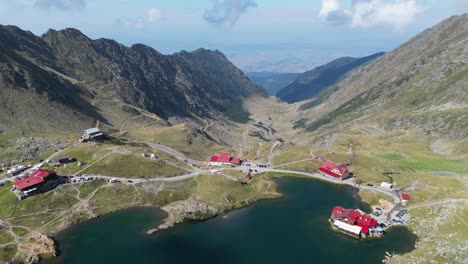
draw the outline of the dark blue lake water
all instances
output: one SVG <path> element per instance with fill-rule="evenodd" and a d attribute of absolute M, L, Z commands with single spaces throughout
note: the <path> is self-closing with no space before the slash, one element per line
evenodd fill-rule
<path fill-rule="evenodd" d="M 284 197 L 280 199 L 260 201 L 248 207 L 230 212 L 222 216 L 201 222 L 192 222 L 180 224 L 171 230 L 161 231 L 152 236 L 144 234 L 148 229 L 158 225 L 165 216 L 162 211 L 152 208 L 134 208 L 107 215 L 97 219 L 76 225 L 56 235 L 61 253 L 59 257 L 42 263 L 90 264 L 97 263 L 128 264 L 133 263 L 169 263 L 173 264 L 220 263 L 231 264 L 248 263 L 266 263 L 270 264 L 281 263 L 380 263 L 385 251 L 400 253 L 411 251 L 414 247 L 416 237 L 405 228 L 394 228 L 383 239 L 359 240 L 332 231 L 327 220 L 333 206 L 338 205 L 349 207 L 366 209 L 367 206 L 355 198 L 355 189 L 348 186 L 339 186 L 314 180 L 294 179 L 277 179 Z"/>

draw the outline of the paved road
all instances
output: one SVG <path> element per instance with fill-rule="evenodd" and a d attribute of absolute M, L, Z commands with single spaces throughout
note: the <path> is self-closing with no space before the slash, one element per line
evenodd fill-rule
<path fill-rule="evenodd" d="M 169 147 L 164 146 L 159 144 L 145 142 L 149 147 L 162 151 L 171 155 L 178 159 L 178 160 L 186 162 L 193 164 L 196 164 L 199 165 L 204 163 L 202 161 L 194 160 L 190 158 L 189 158 L 177 151 Z"/>
<path fill-rule="evenodd" d="M 203 173 L 207 173 L 209 172 L 201 171 L 198 171 L 187 174 L 178 176 L 163 178 L 164 177 L 154 178 L 145 179 L 139 178 L 125 178 L 109 176 L 101 175 L 89 175 L 90 177 L 94 177 L 98 179 L 102 179 L 109 180 L 114 179 L 118 180 L 122 183 L 129 184 L 135 184 L 149 182 L 168 182 L 179 181 L 189 179 L 197 176 Z M 132 182 L 127 182 L 130 180 Z"/>
<path fill-rule="evenodd" d="M 297 171 L 289 170 L 285 170 L 270 168 L 261 168 L 254 166 L 241 166 L 235 169 L 245 171 L 249 169 L 257 170 L 257 173 L 271 172 L 272 173 L 285 173 L 302 175 L 322 180 L 336 184 L 349 185 L 359 189 L 362 189 L 374 191 L 386 194 L 390 196 L 394 199 L 394 204 L 397 205 L 401 203 L 400 197 L 398 193 L 394 191 L 377 186 L 358 185 L 352 182 L 352 178 L 345 180 L 339 180 L 317 173 L 309 173 Z"/>
<path fill-rule="evenodd" d="M 242 166 L 234 168 L 228 168 L 228 170 L 234 170 L 247 171 L 248 169 L 257 170 L 257 173 L 269 172 L 274 173 L 286 173 L 302 175 L 322 180 L 336 184 L 349 185 L 359 189 L 363 189 L 383 193 L 393 197 L 395 205 L 399 205 L 401 202 L 399 195 L 396 191 L 389 190 L 378 186 L 374 186 L 358 185 L 352 182 L 352 179 L 343 180 L 339 180 L 316 173 L 310 173 L 288 170 L 283 170 L 271 168 L 262 168 L 258 167 L 254 164 L 246 167 L 244 163 Z M 179 181 L 195 177 L 203 173 L 209 174 L 210 172 L 205 170 L 201 170 L 197 168 L 194 168 L 194 172 L 179 176 L 164 178 L 143 179 L 139 178 L 134 179 L 130 178 L 122 178 L 100 175 L 96 175 L 97 178 L 109 180 L 114 178 L 124 183 L 128 183 L 130 179 L 134 184 L 136 183 L 156 181 Z M 150 147 L 167 153 L 182 161 L 199 165 L 204 163 L 200 161 L 189 158 L 177 151 L 169 147 L 153 143 L 145 143 Z M 7 180 L 14 181 L 15 177 L 11 177 L 4 179 Z M 56 156 L 59 153 L 55 153 Z"/>
<path fill-rule="evenodd" d="M 400 204 L 401 201 L 399 195 L 394 191 L 383 188 L 378 186 L 374 186 L 360 185 L 354 183 L 351 178 L 344 180 L 338 180 L 331 177 L 325 176 L 321 174 L 317 173 L 312 173 L 314 174 L 309 173 L 301 172 L 287 170 L 269 169 L 265 169 L 270 172 L 285 173 L 289 173 L 303 175 L 319 179 L 336 184 L 349 185 L 359 189 L 363 189 L 368 190 L 375 191 L 386 194 L 390 196 L 394 199 L 394 204 Z"/>

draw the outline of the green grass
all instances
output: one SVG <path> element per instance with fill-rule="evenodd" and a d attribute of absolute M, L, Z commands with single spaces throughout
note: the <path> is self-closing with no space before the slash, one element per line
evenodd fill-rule
<path fill-rule="evenodd" d="M 197 190 L 197 185 L 196 181 L 192 178 L 193 179 L 188 179 L 183 181 L 175 182 L 170 182 L 164 183 L 164 190 L 160 191 L 157 195 L 154 200 L 155 205 L 159 206 L 163 206 L 169 203 L 181 200 L 185 200 L 194 195 Z"/>
<path fill-rule="evenodd" d="M 10 246 L 0 247 L 0 261 L 11 261 L 11 259 L 15 256 L 17 251 L 17 247 L 13 245 L 8 245 Z"/>
<path fill-rule="evenodd" d="M 62 152 L 60 156 L 67 155 L 71 158 L 75 158 L 79 161 L 86 162 L 91 162 L 95 160 L 109 152 L 108 148 L 113 147 L 112 145 L 102 144 L 98 144 L 94 145 L 85 143 L 83 143 L 74 147 L 63 152 Z"/>
<path fill-rule="evenodd" d="M 13 227 L 12 229 L 15 234 L 16 235 L 22 237 L 27 236 L 25 235 L 29 234 L 29 231 L 23 228 L 19 227 Z"/>
<path fill-rule="evenodd" d="M 380 205 L 379 200 L 386 200 L 390 202 L 394 201 L 392 200 L 394 199 L 390 196 L 383 194 L 379 192 L 375 192 L 368 190 L 360 189 L 362 190 L 359 190 L 358 194 L 361 200 L 371 206 L 376 205 L 376 206 Z"/>
<path fill-rule="evenodd" d="M 14 242 L 14 238 L 12 234 L 6 230 L 0 230 L 0 244 L 5 244 L 9 243 Z"/>
<path fill-rule="evenodd" d="M 157 161 L 147 157 L 143 157 L 135 154 L 126 154 L 112 153 L 104 159 L 82 172 L 82 174 L 89 174 L 93 173 L 111 176 L 132 178 L 139 177 L 147 178 L 156 177 L 169 177 L 183 174 L 185 172 L 166 163 L 160 164 Z"/>
<path fill-rule="evenodd" d="M 242 185 L 239 180 L 236 182 L 221 176 L 215 175 L 203 175 L 198 178 L 199 184 L 199 196 L 204 200 L 213 203 L 222 205 L 225 207 L 236 207 L 245 203 L 249 203 L 262 198 L 275 195 L 265 194 L 268 192 L 274 193 L 276 189 L 276 184 L 259 175 L 253 177 L 250 183 L 246 185 Z"/>
<path fill-rule="evenodd" d="M 309 153 L 309 149 L 305 146 L 293 146 L 293 147 L 286 148 L 288 149 L 282 151 L 281 154 L 277 155 L 273 158 L 273 165 L 278 165 L 286 163 L 293 162 L 300 160 L 311 158 L 310 154 Z"/>
<path fill-rule="evenodd" d="M 317 171 L 321 164 L 321 162 L 317 160 L 310 160 L 308 161 L 307 161 L 291 164 L 283 166 L 277 167 L 277 169 L 286 170 L 293 170 L 302 172 L 313 173 L 317 172 Z"/>
<path fill-rule="evenodd" d="M 463 175 L 468 174 L 468 165 L 462 161 L 450 160 L 442 156 L 438 157 L 435 154 L 430 156 L 426 155 L 423 156 L 417 155 L 410 156 L 410 160 L 403 160 L 399 162 L 401 164 L 409 168 L 413 169 L 417 171 L 447 171 L 452 172 Z"/>
<path fill-rule="evenodd" d="M 251 120 L 250 117 L 250 113 L 243 108 L 241 104 L 236 104 L 229 101 L 224 101 L 223 103 L 224 109 L 223 113 L 227 116 L 232 120 L 238 123 L 245 124 Z"/>
<path fill-rule="evenodd" d="M 80 194 L 81 195 L 79 195 L 81 199 L 84 199 L 94 191 L 100 187 L 108 183 L 107 182 L 107 181 L 103 179 L 99 179 L 88 182 L 87 182 L 77 185 L 77 188 L 79 188 Z"/>
<path fill-rule="evenodd" d="M 1 134 L 0 132 L 0 146 L 6 147 L 10 147 L 15 145 L 16 141 L 16 140 L 20 135 L 12 133 L 5 134 Z"/>
<path fill-rule="evenodd" d="M 0 218 L 4 219 L 10 216 L 13 212 L 16 206 L 16 197 L 10 190 L 12 186 L 11 184 L 5 184 L 4 186 L 0 187 Z"/>
<path fill-rule="evenodd" d="M 405 159 L 404 155 L 397 153 L 383 153 L 381 154 L 377 154 L 377 156 L 385 159 L 394 161 L 401 160 Z"/>
<path fill-rule="evenodd" d="M 160 144 L 174 149 L 193 159 L 202 160 L 206 160 L 211 155 L 223 150 L 227 150 L 227 147 L 221 145 L 216 142 L 209 139 L 199 133 L 191 127 L 184 124 L 158 130 L 152 129 L 141 129 L 143 130 L 132 131 L 134 137 L 139 138 L 144 138 L 148 141 Z"/>
<path fill-rule="evenodd" d="M 271 178 L 278 177 L 283 177 L 294 178 L 311 179 L 310 177 L 305 175 L 292 173 L 267 172 L 262 174 L 262 175 L 266 177 L 273 177 Z"/>

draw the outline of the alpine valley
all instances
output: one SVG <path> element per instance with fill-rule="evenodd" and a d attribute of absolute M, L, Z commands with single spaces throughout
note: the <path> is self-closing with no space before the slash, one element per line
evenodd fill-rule
<path fill-rule="evenodd" d="M 307 197 L 305 185 L 276 178 L 299 177 L 306 181 L 324 180 L 315 191 L 323 194 L 339 192 L 339 197 L 351 199 L 355 192 L 360 200 L 346 203 L 369 212 L 390 204 L 388 217 L 405 209 L 408 213 L 404 238 L 417 237 L 414 248 L 393 253 L 386 263 L 464 263 L 468 258 L 468 191 L 468 14 L 451 17 L 415 36 L 393 50 L 360 58 L 341 58 L 301 74 L 251 73 L 246 75 L 217 50 L 200 49 L 165 55 L 148 46 L 136 44 L 129 47 L 109 39 L 91 39 L 76 29 L 49 30 L 40 37 L 14 26 L 0 26 L 0 179 L 0 262 L 36 263 L 42 260 L 53 260 L 63 248 L 53 238 L 60 237 L 67 228 L 81 230 L 76 224 L 114 212 L 131 215 L 135 207 L 158 207 L 165 212 L 163 221 L 145 210 L 145 219 L 157 219 L 147 231 L 156 237 L 178 223 L 190 220 L 203 220 L 218 216 L 234 217 L 229 211 L 247 206 L 259 200 L 281 198 L 282 187 L 290 196 L 295 191 L 301 192 L 300 197 Z M 18 178 L 8 174 L 8 170 L 29 164 L 56 171 L 65 181 L 52 189 L 20 200 L 11 190 Z M 326 177 L 317 170 L 325 160 L 347 165 L 353 177 L 342 181 Z M 328 215 L 312 216 L 291 211 L 289 216 L 306 228 L 309 220 L 331 233 Z M 95 142 L 79 142 L 83 130 L 98 127 L 108 138 Z M 342 237 L 339 233 L 327 234 L 327 244 Z M 401 229 L 390 227 L 387 235 L 404 233 Z M 371 248 L 378 240 L 368 240 L 359 245 Z M 285 200 L 276 207 L 269 200 L 265 207 L 277 209 L 286 204 Z M 401 193 L 409 194 L 412 199 L 403 205 Z M 392 190 L 379 187 L 382 182 L 392 183 Z M 332 189 L 331 184 L 349 185 L 340 189 Z M 234 156 L 243 161 L 242 166 L 233 161 Z M 227 151 L 233 158 L 223 161 Z M 192 236 L 198 231 L 190 229 L 187 233 Z M 271 216 L 259 211 L 255 215 Z M 258 202 L 253 211 L 263 205 Z M 389 241 L 399 241 L 390 235 Z M 304 202 L 301 210 L 310 205 Z"/>

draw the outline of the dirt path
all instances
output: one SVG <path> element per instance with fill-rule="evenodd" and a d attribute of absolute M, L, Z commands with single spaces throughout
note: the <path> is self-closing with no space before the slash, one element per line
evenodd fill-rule
<path fill-rule="evenodd" d="M 304 162 L 308 161 L 315 160 L 315 158 L 307 158 L 309 159 L 305 159 L 292 162 L 285 163 L 274 166 L 271 168 L 276 168 L 286 166 L 295 164 Z"/>
<path fill-rule="evenodd" d="M 458 199 L 448 198 L 450 199 L 446 199 L 439 201 L 431 202 L 427 202 L 414 205 L 406 207 L 408 208 L 406 209 L 414 209 L 426 207 L 429 207 L 437 205 L 441 205 L 451 203 L 462 202 L 466 204 L 468 204 L 468 199 Z"/>
<path fill-rule="evenodd" d="M 106 154 L 105 155 L 94 162 L 90 164 L 83 169 L 74 174 L 74 176 L 78 175 L 82 172 L 86 170 L 92 166 L 99 162 L 114 152 L 112 151 Z"/>
<path fill-rule="evenodd" d="M 144 115 L 141 114 L 141 115 L 136 116 L 128 118 L 122 123 L 119 129 L 119 131 L 121 134 L 124 130 L 124 128 L 128 121 L 135 119 L 137 119 L 144 116 Z"/>

